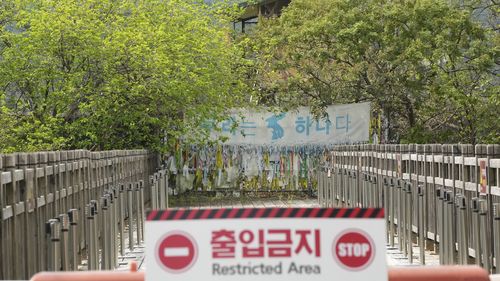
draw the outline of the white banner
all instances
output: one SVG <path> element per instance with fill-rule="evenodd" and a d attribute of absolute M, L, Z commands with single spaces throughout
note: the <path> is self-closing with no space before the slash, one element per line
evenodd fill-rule
<path fill-rule="evenodd" d="M 266 111 L 256 111 L 242 110 L 233 112 L 232 117 L 218 125 L 221 132 L 212 131 L 212 137 L 215 138 L 222 136 L 228 138 L 225 144 L 282 145 L 323 144 L 332 144 L 365 142 L 369 141 L 370 108 L 370 103 L 359 103 L 357 104 L 335 105 L 330 106 L 325 110 L 328 114 L 328 119 L 321 119 L 316 121 L 307 107 L 302 107 L 295 111 L 276 114 Z"/>
<path fill-rule="evenodd" d="M 194 280 L 213 281 L 228 280 L 251 281 L 295 281 L 358 280 L 386 281 L 388 277 L 385 252 L 385 224 L 382 209 L 311 209 L 299 208 L 275 209 L 225 209 L 155 210 L 147 213 L 146 232 L 146 257 L 148 261 L 146 272 L 146 281 L 180 280 Z"/>

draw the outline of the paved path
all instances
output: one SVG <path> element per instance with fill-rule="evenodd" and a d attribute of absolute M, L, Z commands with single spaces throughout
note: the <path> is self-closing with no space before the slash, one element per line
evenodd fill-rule
<path fill-rule="evenodd" d="M 253 199 L 251 200 L 247 198 L 241 200 L 237 198 L 232 199 L 216 200 L 207 200 L 203 202 L 199 201 L 195 202 L 189 201 L 177 203 L 177 207 L 190 208 L 209 208 L 232 207 L 236 208 L 249 207 L 319 207 L 317 200 L 313 199 Z M 387 246 L 387 262 L 389 266 L 405 266 L 420 265 L 419 256 L 419 247 L 413 247 L 413 264 L 410 264 L 407 258 L 398 249 L 397 243 L 394 247 Z M 137 261 L 140 270 L 146 270 L 146 265 L 144 253 L 144 245 L 142 244 L 135 247 L 133 251 L 127 250 L 125 251 L 125 255 L 119 258 L 119 268 L 116 270 L 128 270 L 128 263 L 132 260 Z M 426 251 L 426 265 L 438 265 L 439 261 L 438 256 Z M 128 243 L 128 237 L 125 237 L 127 241 L 126 244 Z M 125 235 L 129 232 L 125 231 Z"/>

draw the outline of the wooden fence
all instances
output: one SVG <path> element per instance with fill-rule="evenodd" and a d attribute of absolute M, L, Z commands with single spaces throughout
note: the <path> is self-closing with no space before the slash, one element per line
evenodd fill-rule
<path fill-rule="evenodd" d="M 435 252 L 439 254 L 441 264 L 462 264 L 475 263 L 490 271 L 500 272 L 500 145 L 470 145 L 466 144 L 448 145 L 431 144 L 413 145 L 364 145 L 338 146 L 325 154 L 324 162 L 318 176 L 319 187 L 318 191 L 320 203 L 324 206 L 375 207 L 384 207 L 386 212 L 388 245 L 397 246 L 413 263 L 414 255 L 413 251 L 414 245 L 420 247 L 419 263 L 425 264 L 425 250 Z"/>
<path fill-rule="evenodd" d="M 157 155 L 142 150 L 94 152 L 78 150 L 69 151 L 8 154 L 0 156 L 0 279 L 29 279 L 34 273 L 44 270 L 77 270 L 81 260 L 86 259 L 88 269 L 111 269 L 115 267 L 118 254 L 142 241 L 143 228 L 144 202 L 150 201 L 153 208 L 166 208 L 168 203 L 168 172 L 159 169 Z M 500 265 L 500 145 L 363 145 L 337 146 L 323 155 L 323 163 L 317 172 L 319 202 L 325 207 L 384 207 L 386 211 L 387 243 L 398 248 L 413 262 L 415 247 L 420 247 L 419 263 L 425 264 L 425 251 L 433 251 L 439 254 L 441 264 L 462 264 L 475 263 L 490 271 L 499 273 Z M 127 230 L 130 238 L 126 246 L 123 238 Z"/>
<path fill-rule="evenodd" d="M 158 164 L 156 155 L 143 150 L 92 152 L 84 150 L 69 151 L 24 153 L 0 155 L 0 279 L 29 279 L 33 274 L 42 270 L 77 270 L 81 259 L 88 258 L 89 242 L 86 238 L 94 225 L 88 223 L 98 212 L 105 213 L 113 204 L 124 200 L 118 196 L 126 190 L 140 190 L 139 183 L 148 183 Z M 97 227 L 94 231 L 100 237 L 94 243 L 92 250 L 99 252 L 100 247 L 106 247 L 103 237 L 107 234 Z M 142 200 L 141 204 L 150 199 L 150 189 L 146 188 L 135 197 Z M 126 216 L 133 215 L 123 203 L 120 208 Z M 139 203 L 129 210 L 138 214 L 142 211 Z M 111 222 L 104 216 L 98 220 L 103 226 Z M 117 232 L 116 236 L 109 238 L 115 247 Z M 111 219 L 116 216 L 110 214 L 107 218 Z M 119 225 L 119 221 L 115 220 L 113 225 Z M 122 231 L 124 226 L 122 221 L 121 225 Z"/>

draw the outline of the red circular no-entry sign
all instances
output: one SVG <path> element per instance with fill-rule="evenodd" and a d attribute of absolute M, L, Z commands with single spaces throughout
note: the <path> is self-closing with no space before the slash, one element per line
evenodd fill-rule
<path fill-rule="evenodd" d="M 195 262 L 197 258 L 197 246 L 195 241 L 189 234 L 182 232 L 169 232 L 159 242 L 157 248 L 157 257 L 159 262 L 166 271 L 173 273 L 179 273 L 187 271 Z"/>
<path fill-rule="evenodd" d="M 335 259 L 341 267 L 353 271 L 358 271 L 364 269 L 370 265 L 374 258 L 375 254 L 374 244 L 369 236 L 361 230 L 354 230 L 349 230 L 342 233 L 334 240 L 332 252 Z"/>

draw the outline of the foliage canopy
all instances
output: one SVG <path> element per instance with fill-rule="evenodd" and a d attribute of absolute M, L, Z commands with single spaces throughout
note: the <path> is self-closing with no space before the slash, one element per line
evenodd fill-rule
<path fill-rule="evenodd" d="M 4 124 L 0 129 L 0 151 L 79 148 L 98 149 L 112 149 L 142 147 L 158 150 L 165 149 L 164 136 L 174 140 L 181 136 L 199 140 L 203 138 L 203 132 L 191 130 L 207 119 L 220 120 L 227 108 L 241 103 L 243 85 L 237 66 L 243 61 L 237 45 L 232 42 L 230 24 L 232 17 L 238 13 L 237 6 L 200 4 L 197 0 L 118 0 L 39 0 L 4 0 L 0 16 L 0 121 Z"/>
<path fill-rule="evenodd" d="M 250 89 L 259 104 L 287 110 L 303 105 L 310 106 L 319 117 L 329 104 L 372 101 L 375 129 L 383 142 L 427 142 L 498 143 L 500 139 L 500 98 L 498 77 L 500 42 L 499 30 L 490 16 L 483 25 L 473 20 L 477 9 L 471 6 L 480 0 L 470 0 L 471 7 L 457 7 L 444 0 L 391 1 L 387 0 L 294 0 L 279 18 L 261 19 L 258 26 L 250 35 L 233 36 L 230 22 L 241 12 L 233 0 L 215 1 L 209 5 L 197 0 L 3 0 L 0 6 L 0 152 L 80 148 L 93 149 L 147 148 L 159 151 L 168 149 L 178 138 L 186 138 L 187 143 L 207 138 L 202 125 L 205 120 L 219 121 L 225 118 L 228 109 L 246 106 Z M 496 18 L 498 8 L 488 15 Z"/>
<path fill-rule="evenodd" d="M 450 1 L 438 0 L 397 1 L 375 0 L 361 1 L 339 0 L 294 0 L 280 17 L 262 21 L 256 31 L 250 35 L 248 53 L 257 57 L 252 84 L 257 85 L 261 103 L 291 108 L 301 105 L 310 105 L 319 116 L 328 104 L 372 101 L 375 118 L 381 117 L 381 134 L 383 142 L 454 142 L 471 143 L 499 141 L 500 123 L 498 118 L 500 111 L 498 68 L 500 46 L 499 33 L 487 28 L 472 19 L 470 10 L 450 5 Z"/>

